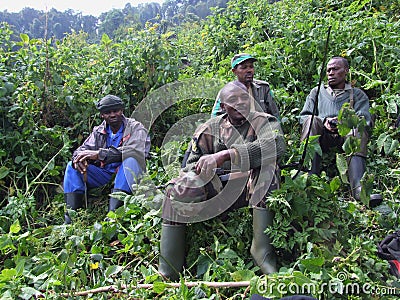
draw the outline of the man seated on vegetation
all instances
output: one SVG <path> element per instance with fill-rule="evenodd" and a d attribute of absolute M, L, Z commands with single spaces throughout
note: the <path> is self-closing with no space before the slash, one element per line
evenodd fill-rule
<path fill-rule="evenodd" d="M 310 136 L 319 135 L 319 143 L 323 153 L 327 153 L 331 147 L 341 148 L 346 138 L 339 135 L 337 127 L 339 111 L 344 103 L 350 103 L 350 108 L 354 109 L 356 114 L 361 118 L 365 118 L 367 126 L 371 126 L 372 122 L 369 110 L 369 100 L 367 96 L 361 89 L 352 87 L 350 83 L 346 82 L 346 76 L 349 71 L 349 64 L 346 58 L 340 57 L 334 57 L 328 62 L 326 72 L 328 80 L 328 84 L 320 87 L 320 92 L 318 96 L 318 106 L 314 117 L 313 124 L 310 124 L 317 95 L 318 87 L 313 88 L 307 97 L 303 108 L 300 114 L 300 122 L 302 125 L 301 142 L 305 139 L 311 126 Z M 351 134 L 356 137 L 360 138 L 360 151 L 351 156 L 348 160 L 348 174 L 352 195 L 356 200 L 360 200 L 361 189 L 361 185 L 360 181 L 365 171 L 366 165 L 368 135 L 367 131 L 360 133 L 354 128 Z M 316 153 L 313 159 L 310 173 L 320 175 L 321 156 Z M 377 193 L 371 196 L 371 205 L 381 202 L 381 197 Z"/>
<path fill-rule="evenodd" d="M 119 97 L 112 95 L 107 95 L 97 102 L 97 108 L 103 121 L 100 125 L 95 127 L 90 135 L 80 147 L 74 151 L 72 159 L 67 166 L 64 177 L 64 194 L 67 209 L 75 210 L 84 206 L 84 196 L 87 189 L 99 187 L 109 183 L 115 174 L 114 188 L 111 192 L 122 191 L 130 194 L 132 184 L 136 181 L 145 168 L 145 154 L 149 147 L 149 141 L 147 131 L 141 123 L 131 118 L 126 118 L 123 113 L 124 105 L 122 101 Z M 111 197 L 109 200 L 109 211 L 113 211 L 122 205 L 122 201 Z M 65 223 L 70 225 L 71 219 L 67 211 L 65 214 Z"/>
<path fill-rule="evenodd" d="M 278 119 L 280 118 L 278 108 L 274 100 L 273 95 L 268 82 L 254 79 L 254 62 L 258 60 L 251 55 L 246 53 L 241 53 L 233 56 L 231 60 L 231 69 L 237 78 L 236 83 L 244 85 L 252 98 L 250 110 L 253 111 L 258 111 L 265 112 L 274 116 Z M 220 96 L 218 94 L 211 113 L 212 117 L 222 114 L 223 110 L 220 104 Z"/>
<path fill-rule="evenodd" d="M 185 167 L 178 178 L 172 180 L 168 186 L 163 204 L 163 219 L 160 244 L 159 272 L 164 276 L 175 281 L 183 270 L 185 255 L 185 223 L 190 223 L 202 221 L 212 218 L 233 209 L 250 205 L 253 213 L 253 238 L 251 248 L 251 254 L 263 273 L 271 273 L 276 272 L 276 258 L 270 239 L 263 231 L 272 224 L 273 215 L 266 206 L 265 198 L 269 191 L 277 188 L 277 162 L 284 152 L 285 147 L 281 127 L 276 117 L 262 112 L 250 112 L 251 98 L 246 88 L 240 87 L 233 83 L 227 83 L 220 92 L 221 106 L 225 113 L 209 120 L 200 126 L 194 134 L 192 141 L 192 148 Z"/>

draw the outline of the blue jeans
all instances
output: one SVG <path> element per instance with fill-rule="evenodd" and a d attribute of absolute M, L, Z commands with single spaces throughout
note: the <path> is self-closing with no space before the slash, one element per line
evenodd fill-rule
<path fill-rule="evenodd" d="M 112 166 L 106 166 L 105 168 L 101 168 L 94 165 L 89 164 L 87 168 L 87 188 L 89 189 L 102 186 L 111 181 L 112 175 L 116 173 L 114 184 L 114 189 L 118 189 L 130 193 L 132 188 L 132 184 L 138 182 L 138 177 L 142 174 L 142 170 L 136 159 L 132 157 L 128 157 L 121 163 L 113 163 Z M 72 162 L 70 161 L 67 166 L 64 176 L 64 193 L 85 193 L 85 184 L 83 175 L 72 167 Z"/>

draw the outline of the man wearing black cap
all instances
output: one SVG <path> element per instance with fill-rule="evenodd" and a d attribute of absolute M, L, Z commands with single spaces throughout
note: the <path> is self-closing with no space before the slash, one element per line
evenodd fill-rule
<path fill-rule="evenodd" d="M 149 149 L 150 143 L 148 136 L 147 131 L 141 123 L 131 118 L 126 118 L 123 113 L 124 105 L 122 101 L 119 97 L 112 95 L 107 95 L 96 103 L 97 108 L 103 121 L 100 125 L 95 127 L 90 135 L 80 147 L 74 151 L 72 159 L 67 166 L 64 177 L 64 195 L 67 209 L 75 210 L 84 206 L 84 196 L 87 188 L 89 189 L 105 185 L 111 180 L 113 175 L 116 173 L 113 192 L 120 191 L 130 193 L 131 189 L 131 185 L 135 182 L 145 168 L 145 154 Z M 122 205 L 122 201 L 111 197 L 109 201 L 109 211 L 113 211 Z M 70 225 L 71 219 L 67 211 L 65 217 L 65 223 Z"/>
<path fill-rule="evenodd" d="M 233 83 L 247 90 L 251 96 L 255 101 L 252 102 L 251 111 L 257 111 L 269 113 L 274 116 L 279 120 L 280 118 L 278 108 L 273 98 L 273 94 L 268 83 L 264 81 L 254 79 L 254 62 L 258 60 L 251 55 L 246 53 L 241 53 L 235 55 L 231 60 L 231 64 L 232 72 L 236 75 L 237 79 Z M 222 114 L 222 110 L 220 106 L 220 100 L 218 95 L 211 113 L 212 117 Z"/>

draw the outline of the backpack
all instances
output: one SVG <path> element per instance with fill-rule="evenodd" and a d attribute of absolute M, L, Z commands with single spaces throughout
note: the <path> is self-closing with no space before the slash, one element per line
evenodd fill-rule
<path fill-rule="evenodd" d="M 390 267 L 390 273 L 400 279 L 400 230 L 399 230 L 385 237 L 378 245 L 378 251 L 377 253 L 379 257 L 383 259 L 388 260 Z"/>

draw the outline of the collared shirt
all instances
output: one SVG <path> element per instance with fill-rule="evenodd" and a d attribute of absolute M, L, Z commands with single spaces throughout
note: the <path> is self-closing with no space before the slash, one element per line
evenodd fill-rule
<path fill-rule="evenodd" d="M 107 138 L 106 139 L 106 146 L 107 148 L 114 147 L 116 148 L 120 146 L 124 131 L 124 125 L 122 122 L 120 129 L 114 134 L 110 126 L 108 124 L 106 127 Z M 111 172 L 115 172 L 116 168 L 118 168 L 121 164 L 121 162 L 114 162 L 104 166 L 104 170 L 105 169 Z"/>
<path fill-rule="evenodd" d="M 124 130 L 124 124 L 122 123 L 120 128 L 119 128 L 118 132 L 114 134 L 110 126 L 108 124 L 106 128 L 107 136 L 107 140 L 106 144 L 107 148 L 108 148 L 112 146 L 116 148 L 121 145 L 120 144 L 123 136 Z"/>
<path fill-rule="evenodd" d="M 254 95 L 252 90 L 252 86 L 250 85 L 248 89 L 247 89 L 250 96 L 250 99 L 254 99 Z M 252 112 L 256 111 L 255 106 L 255 105 L 254 101 L 251 101 L 250 104 L 250 111 L 254 111 Z"/>
<path fill-rule="evenodd" d="M 325 85 L 325 88 L 330 95 L 335 98 L 338 97 L 343 94 L 347 91 L 352 89 L 352 87 L 350 83 L 345 83 L 345 85 L 344 89 L 332 89 L 329 85 Z"/>
<path fill-rule="evenodd" d="M 343 104 L 349 102 L 352 98 L 354 102 L 354 106 L 353 107 L 357 115 L 361 117 L 365 117 L 367 124 L 371 125 L 371 116 L 369 112 L 369 100 L 366 94 L 360 88 L 352 88 L 351 84 L 347 83 L 344 89 L 336 92 L 330 87 L 326 85 L 322 85 L 318 97 L 318 107 L 316 112 L 316 116 L 323 120 L 328 117 L 337 117 Z M 306 101 L 300 114 L 300 123 L 303 124 L 307 118 L 313 114 L 314 106 L 317 96 L 318 87 L 314 87 L 306 99 Z"/>

